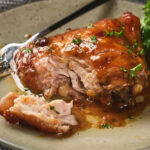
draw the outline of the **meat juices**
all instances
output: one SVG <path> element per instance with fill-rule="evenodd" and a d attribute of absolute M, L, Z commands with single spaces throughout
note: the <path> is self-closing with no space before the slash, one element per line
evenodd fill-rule
<path fill-rule="evenodd" d="M 54 95 L 67 96 L 71 96 L 77 99 L 81 99 L 87 97 L 91 99 L 98 100 L 102 103 L 111 106 L 114 104 L 119 106 L 121 108 L 134 104 L 133 98 L 141 92 L 146 87 L 148 79 L 147 66 L 143 54 L 141 53 L 142 49 L 140 25 L 139 18 L 129 12 L 125 12 L 119 19 L 105 19 L 94 24 L 90 27 L 86 27 L 74 30 L 68 30 L 63 34 L 59 34 L 55 36 L 38 40 L 21 49 L 18 49 L 14 57 L 17 69 L 17 73 L 24 85 L 36 93 L 43 93 L 45 97 L 51 97 Z"/>

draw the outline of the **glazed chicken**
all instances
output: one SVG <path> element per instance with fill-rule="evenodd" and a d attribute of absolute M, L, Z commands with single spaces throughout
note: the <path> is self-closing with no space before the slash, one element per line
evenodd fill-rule
<path fill-rule="evenodd" d="M 147 85 L 148 77 L 147 68 L 144 57 L 144 52 L 142 48 L 141 38 L 140 23 L 139 18 L 128 12 L 127 12 L 117 19 L 105 19 L 98 22 L 76 30 L 67 29 L 65 33 L 47 38 L 46 37 L 39 39 L 25 47 L 17 50 L 14 56 L 14 60 L 16 64 L 17 73 L 25 87 L 29 88 L 33 93 L 43 93 L 45 97 L 49 98 L 55 95 L 66 96 L 70 96 L 77 100 L 79 99 L 88 98 L 92 100 L 100 101 L 103 104 L 111 106 L 118 103 L 120 107 L 125 107 L 134 104 L 134 97 L 140 93 Z"/>
<path fill-rule="evenodd" d="M 62 100 L 55 100 L 51 102 L 48 103 L 44 98 L 36 96 L 30 95 L 27 96 L 23 95 L 18 95 L 14 93 L 10 93 L 0 100 L 0 112 L 10 123 L 14 124 L 22 121 L 27 123 L 32 126 L 35 127 L 40 130 L 49 133 L 65 133 L 69 131 L 71 125 L 72 126 L 77 125 L 77 122 L 74 116 L 75 115 L 71 115 L 71 108 L 73 107 L 73 103 L 72 102 L 68 103 Z"/>

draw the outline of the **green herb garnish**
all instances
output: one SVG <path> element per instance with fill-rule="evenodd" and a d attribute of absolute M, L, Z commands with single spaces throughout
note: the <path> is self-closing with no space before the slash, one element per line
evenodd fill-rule
<path fill-rule="evenodd" d="M 110 34 L 108 30 L 105 30 L 105 36 L 109 36 L 109 34 Z"/>
<path fill-rule="evenodd" d="M 78 45 L 82 43 L 81 36 L 80 36 L 76 38 L 72 41 L 72 42 L 77 45 Z"/>
<path fill-rule="evenodd" d="M 112 36 L 110 37 L 115 36 L 115 31 L 111 31 L 109 34 L 109 36 Z"/>
<path fill-rule="evenodd" d="M 89 24 L 87 27 L 88 29 L 92 29 L 93 28 L 93 24 Z"/>
<path fill-rule="evenodd" d="M 108 30 L 105 30 L 105 36 L 110 36 L 110 37 L 114 36 L 121 37 L 123 34 L 123 29 L 121 28 L 119 32 L 113 31 L 109 32 Z"/>
<path fill-rule="evenodd" d="M 115 36 L 120 37 L 122 36 L 124 32 L 123 31 L 122 29 L 120 32 L 115 32 Z"/>
<path fill-rule="evenodd" d="M 50 110 L 55 110 L 55 107 L 54 106 L 50 106 Z"/>
<path fill-rule="evenodd" d="M 32 49 L 28 48 L 24 48 L 22 49 L 26 51 L 26 52 L 31 54 L 32 53 Z"/>
<path fill-rule="evenodd" d="M 93 44 L 97 43 L 96 42 L 96 36 L 93 35 L 89 37 L 91 38 Z"/>
<path fill-rule="evenodd" d="M 134 42 L 133 47 L 137 48 L 140 47 L 138 43 L 137 42 L 136 40 L 135 43 Z"/>
<path fill-rule="evenodd" d="M 136 71 L 140 71 L 142 67 L 142 64 L 138 64 L 137 66 L 131 69 L 130 70 L 129 78 L 132 79 L 135 75 Z"/>
<path fill-rule="evenodd" d="M 29 91 L 31 89 L 27 88 L 24 88 L 24 91 Z"/>
<path fill-rule="evenodd" d="M 145 53 L 147 63 L 148 62 L 150 61 L 150 1 L 148 1 L 146 5 L 143 7 L 143 12 L 144 10 L 145 17 L 144 17 L 140 20 L 141 24 L 142 36 L 142 42 Z"/>
<path fill-rule="evenodd" d="M 127 118 L 130 119 L 134 119 L 134 117 L 130 115 L 129 114 Z"/>
<path fill-rule="evenodd" d="M 49 53 L 50 51 L 52 46 L 49 46 L 47 50 Z"/>
<path fill-rule="evenodd" d="M 142 49 L 139 51 L 139 55 L 142 56 L 143 56 L 144 52 L 144 49 Z"/>
<path fill-rule="evenodd" d="M 60 112 L 58 112 L 57 109 L 56 111 L 54 106 L 50 106 L 50 110 L 53 110 L 55 113 L 60 114 Z"/>
<path fill-rule="evenodd" d="M 124 26 L 125 24 L 126 23 L 120 22 L 120 24 Z"/>
<path fill-rule="evenodd" d="M 124 72 L 128 72 L 124 67 L 120 67 L 120 69 Z"/>
<path fill-rule="evenodd" d="M 103 124 L 105 125 L 101 125 L 100 128 L 105 128 L 110 129 L 108 128 L 113 128 L 113 126 L 108 124 Z"/>
<path fill-rule="evenodd" d="M 128 53 L 132 53 L 132 50 L 130 49 L 127 50 Z"/>

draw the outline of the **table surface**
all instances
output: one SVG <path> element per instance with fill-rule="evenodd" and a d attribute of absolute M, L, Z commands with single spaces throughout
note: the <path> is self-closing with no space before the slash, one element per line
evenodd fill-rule
<path fill-rule="evenodd" d="M 1 13 L 7 10 L 11 9 L 15 7 L 19 7 L 18 6 L 33 2 L 40 1 L 42 0 L 0 0 L 0 13 Z M 4 145 L 0 144 L 0 150 L 14 150 L 11 148 L 7 147 Z M 131 0 L 129 1 L 135 2 L 146 3 L 147 0 Z"/>

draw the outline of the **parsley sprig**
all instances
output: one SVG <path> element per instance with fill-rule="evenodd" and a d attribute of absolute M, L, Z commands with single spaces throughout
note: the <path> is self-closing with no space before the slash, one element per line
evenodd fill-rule
<path fill-rule="evenodd" d="M 81 44 L 82 43 L 81 36 L 76 37 L 78 38 L 73 39 L 72 43 L 76 44 L 77 45 Z"/>
<path fill-rule="evenodd" d="M 114 127 L 113 126 L 108 124 L 103 124 L 105 125 L 101 125 L 100 128 L 104 129 L 105 128 L 109 129 Z"/>
<path fill-rule="evenodd" d="M 24 88 L 24 91 L 29 91 L 31 89 L 27 88 Z"/>
<path fill-rule="evenodd" d="M 93 36 L 90 36 L 92 43 L 95 44 L 96 42 L 96 36 L 92 35 Z"/>
<path fill-rule="evenodd" d="M 28 48 L 24 48 L 22 49 L 26 51 L 26 52 L 31 54 L 32 53 L 32 49 Z"/>
<path fill-rule="evenodd" d="M 141 21 L 142 38 L 143 47 L 144 49 L 147 62 L 149 62 L 150 60 L 150 35 L 149 37 L 150 33 L 150 1 L 148 1 L 146 5 L 143 7 L 143 12 L 144 10 L 145 17 L 142 18 Z"/>
<path fill-rule="evenodd" d="M 129 77 L 131 80 L 134 76 L 135 78 L 136 71 L 140 71 L 142 67 L 142 64 L 138 64 L 138 65 L 131 69 L 130 70 Z"/>
<path fill-rule="evenodd" d="M 142 49 L 139 51 L 139 55 L 142 56 L 144 55 L 144 49 Z"/>
<path fill-rule="evenodd" d="M 56 114 L 60 114 L 61 113 L 57 111 L 54 106 L 50 106 L 50 110 L 53 110 Z"/>
<path fill-rule="evenodd" d="M 111 31 L 105 30 L 105 36 L 111 36 L 109 37 L 115 36 L 119 37 L 123 36 L 123 32 L 124 33 L 122 28 L 121 27 L 119 32 L 115 31 L 114 30 L 110 32 Z"/>
<path fill-rule="evenodd" d="M 124 67 L 120 67 L 120 69 L 124 72 L 128 72 Z"/>
<path fill-rule="evenodd" d="M 130 115 L 128 115 L 127 118 L 130 119 L 134 119 L 134 117 Z"/>
<path fill-rule="evenodd" d="M 93 24 L 90 24 L 86 27 L 89 29 L 90 29 L 94 28 Z"/>
<path fill-rule="evenodd" d="M 51 52 L 50 51 L 52 47 L 53 46 L 49 46 L 47 50 L 47 52 Z"/>

